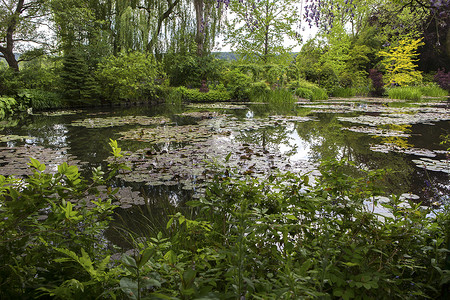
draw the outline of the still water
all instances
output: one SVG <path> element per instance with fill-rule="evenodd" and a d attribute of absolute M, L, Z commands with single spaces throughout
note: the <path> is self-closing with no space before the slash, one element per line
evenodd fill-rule
<path fill-rule="evenodd" d="M 207 182 L 206 177 L 212 162 L 224 163 L 229 153 L 230 162 L 242 175 L 264 177 L 269 173 L 289 171 L 314 174 L 320 160 L 332 158 L 353 160 L 362 169 L 388 169 L 392 171 L 386 181 L 385 188 L 387 194 L 411 193 L 416 201 L 428 205 L 448 201 L 450 192 L 448 154 L 449 145 L 442 144 L 445 135 L 450 135 L 450 112 L 447 102 L 436 102 L 431 105 L 411 104 L 405 106 L 389 101 L 362 99 L 293 104 L 289 105 L 247 104 L 226 105 L 222 104 L 196 105 L 164 104 L 153 106 L 139 106 L 51 112 L 17 116 L 0 122 L 0 175 L 27 175 L 26 163 L 31 156 L 48 165 L 50 172 L 64 160 L 77 165 L 88 175 L 94 166 L 105 166 L 109 155 L 109 139 L 117 139 L 121 148 L 129 154 L 126 159 L 133 171 L 120 177 L 120 185 L 127 188 L 122 194 L 124 199 L 119 210 L 125 212 L 139 209 L 162 215 L 168 212 L 158 208 L 177 207 L 186 200 L 201 194 Z M 122 218 L 130 217 L 123 213 Z"/>

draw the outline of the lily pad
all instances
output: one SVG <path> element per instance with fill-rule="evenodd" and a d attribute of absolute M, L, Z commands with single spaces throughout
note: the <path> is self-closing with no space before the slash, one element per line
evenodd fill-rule
<path fill-rule="evenodd" d="M 417 160 L 413 160 L 417 167 L 422 168 L 428 171 L 442 172 L 450 174 L 450 163 L 449 161 L 444 159 L 442 160 L 438 160 L 427 158 L 421 158 Z"/>
<path fill-rule="evenodd" d="M 32 139 L 34 138 L 28 136 L 10 135 L 4 135 L 0 134 L 0 142 L 6 142 L 19 140 Z"/>
<path fill-rule="evenodd" d="M 101 128 L 121 126 L 130 125 L 140 125 L 144 126 L 153 125 L 163 125 L 167 123 L 170 123 L 170 119 L 160 116 L 156 117 L 138 116 L 125 116 L 121 117 L 96 118 L 89 118 L 82 120 L 73 121 L 71 124 L 73 126 L 80 126 L 88 128 Z"/>
<path fill-rule="evenodd" d="M 20 176 L 33 174 L 31 170 L 28 166 L 31 157 L 46 165 L 45 173 L 57 173 L 57 166 L 65 162 L 71 165 L 75 165 L 80 166 L 82 163 L 67 153 L 68 148 L 52 149 L 34 145 L 26 145 L 19 147 L 0 147 L 0 160 L 5 161 L 0 166 L 0 174 L 5 175 L 15 175 Z"/>

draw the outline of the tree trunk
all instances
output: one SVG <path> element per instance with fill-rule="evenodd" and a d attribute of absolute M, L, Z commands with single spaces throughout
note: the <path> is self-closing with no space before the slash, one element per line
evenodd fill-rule
<path fill-rule="evenodd" d="M 169 18 L 173 11 L 176 6 L 180 1 L 181 0 L 176 0 L 173 2 L 170 0 L 168 0 L 168 7 L 164 14 L 159 17 L 158 20 L 157 28 L 147 46 L 147 50 L 148 52 L 152 52 L 154 47 L 156 44 L 160 33 L 162 28 L 162 25 L 165 19 Z M 150 10 L 148 10 L 149 14 L 150 16 Z"/>
<path fill-rule="evenodd" d="M 450 59 L 450 26 L 448 26 L 446 38 L 446 48 L 445 48 L 446 50 L 447 58 Z M 450 70 L 446 70 L 449 71 L 450 71 Z"/>
<path fill-rule="evenodd" d="M 2 53 L 10 68 L 18 72 L 19 70 L 18 62 L 14 54 L 14 40 L 13 36 L 16 29 L 18 20 L 23 8 L 24 4 L 24 0 L 19 0 L 16 7 L 14 14 L 12 15 L 7 28 L 6 35 L 6 47 L 0 47 L 0 52 Z"/>
<path fill-rule="evenodd" d="M 266 16 L 265 14 L 266 20 L 265 30 L 264 45 L 264 55 L 263 60 L 266 64 L 268 60 L 269 46 L 269 32 L 270 28 L 269 21 L 267 20 L 269 16 L 269 5 L 267 2 L 266 7 Z"/>
<path fill-rule="evenodd" d="M 200 58 L 201 57 L 203 56 L 204 48 L 204 29 L 205 31 L 203 19 L 204 11 L 204 4 L 203 0 L 194 0 L 194 5 L 196 13 L 196 21 L 197 29 L 196 36 L 195 40 L 197 44 L 197 54 Z"/>

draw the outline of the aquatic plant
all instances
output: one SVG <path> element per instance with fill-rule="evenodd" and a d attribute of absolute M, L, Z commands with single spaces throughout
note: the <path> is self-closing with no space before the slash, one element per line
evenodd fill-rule
<path fill-rule="evenodd" d="M 423 95 L 422 91 L 420 87 L 391 87 L 393 88 L 388 88 L 387 91 L 389 98 L 393 99 L 412 100 L 419 100 L 421 99 Z"/>

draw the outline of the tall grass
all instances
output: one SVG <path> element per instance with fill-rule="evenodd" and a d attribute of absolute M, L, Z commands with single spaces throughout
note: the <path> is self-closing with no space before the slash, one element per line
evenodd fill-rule
<path fill-rule="evenodd" d="M 388 96 L 390 99 L 409 100 L 420 100 L 422 96 L 423 95 L 420 87 L 393 87 L 395 88 L 391 88 L 387 89 Z"/>
<path fill-rule="evenodd" d="M 334 89 L 333 89 L 331 93 L 331 94 L 333 97 L 346 98 L 350 98 L 355 97 L 357 92 L 355 88 L 348 88 L 338 87 Z"/>
<path fill-rule="evenodd" d="M 448 96 L 448 91 L 445 90 L 434 84 L 433 85 L 429 85 L 420 87 L 420 91 L 422 92 L 423 96 L 436 97 L 443 97 Z"/>

